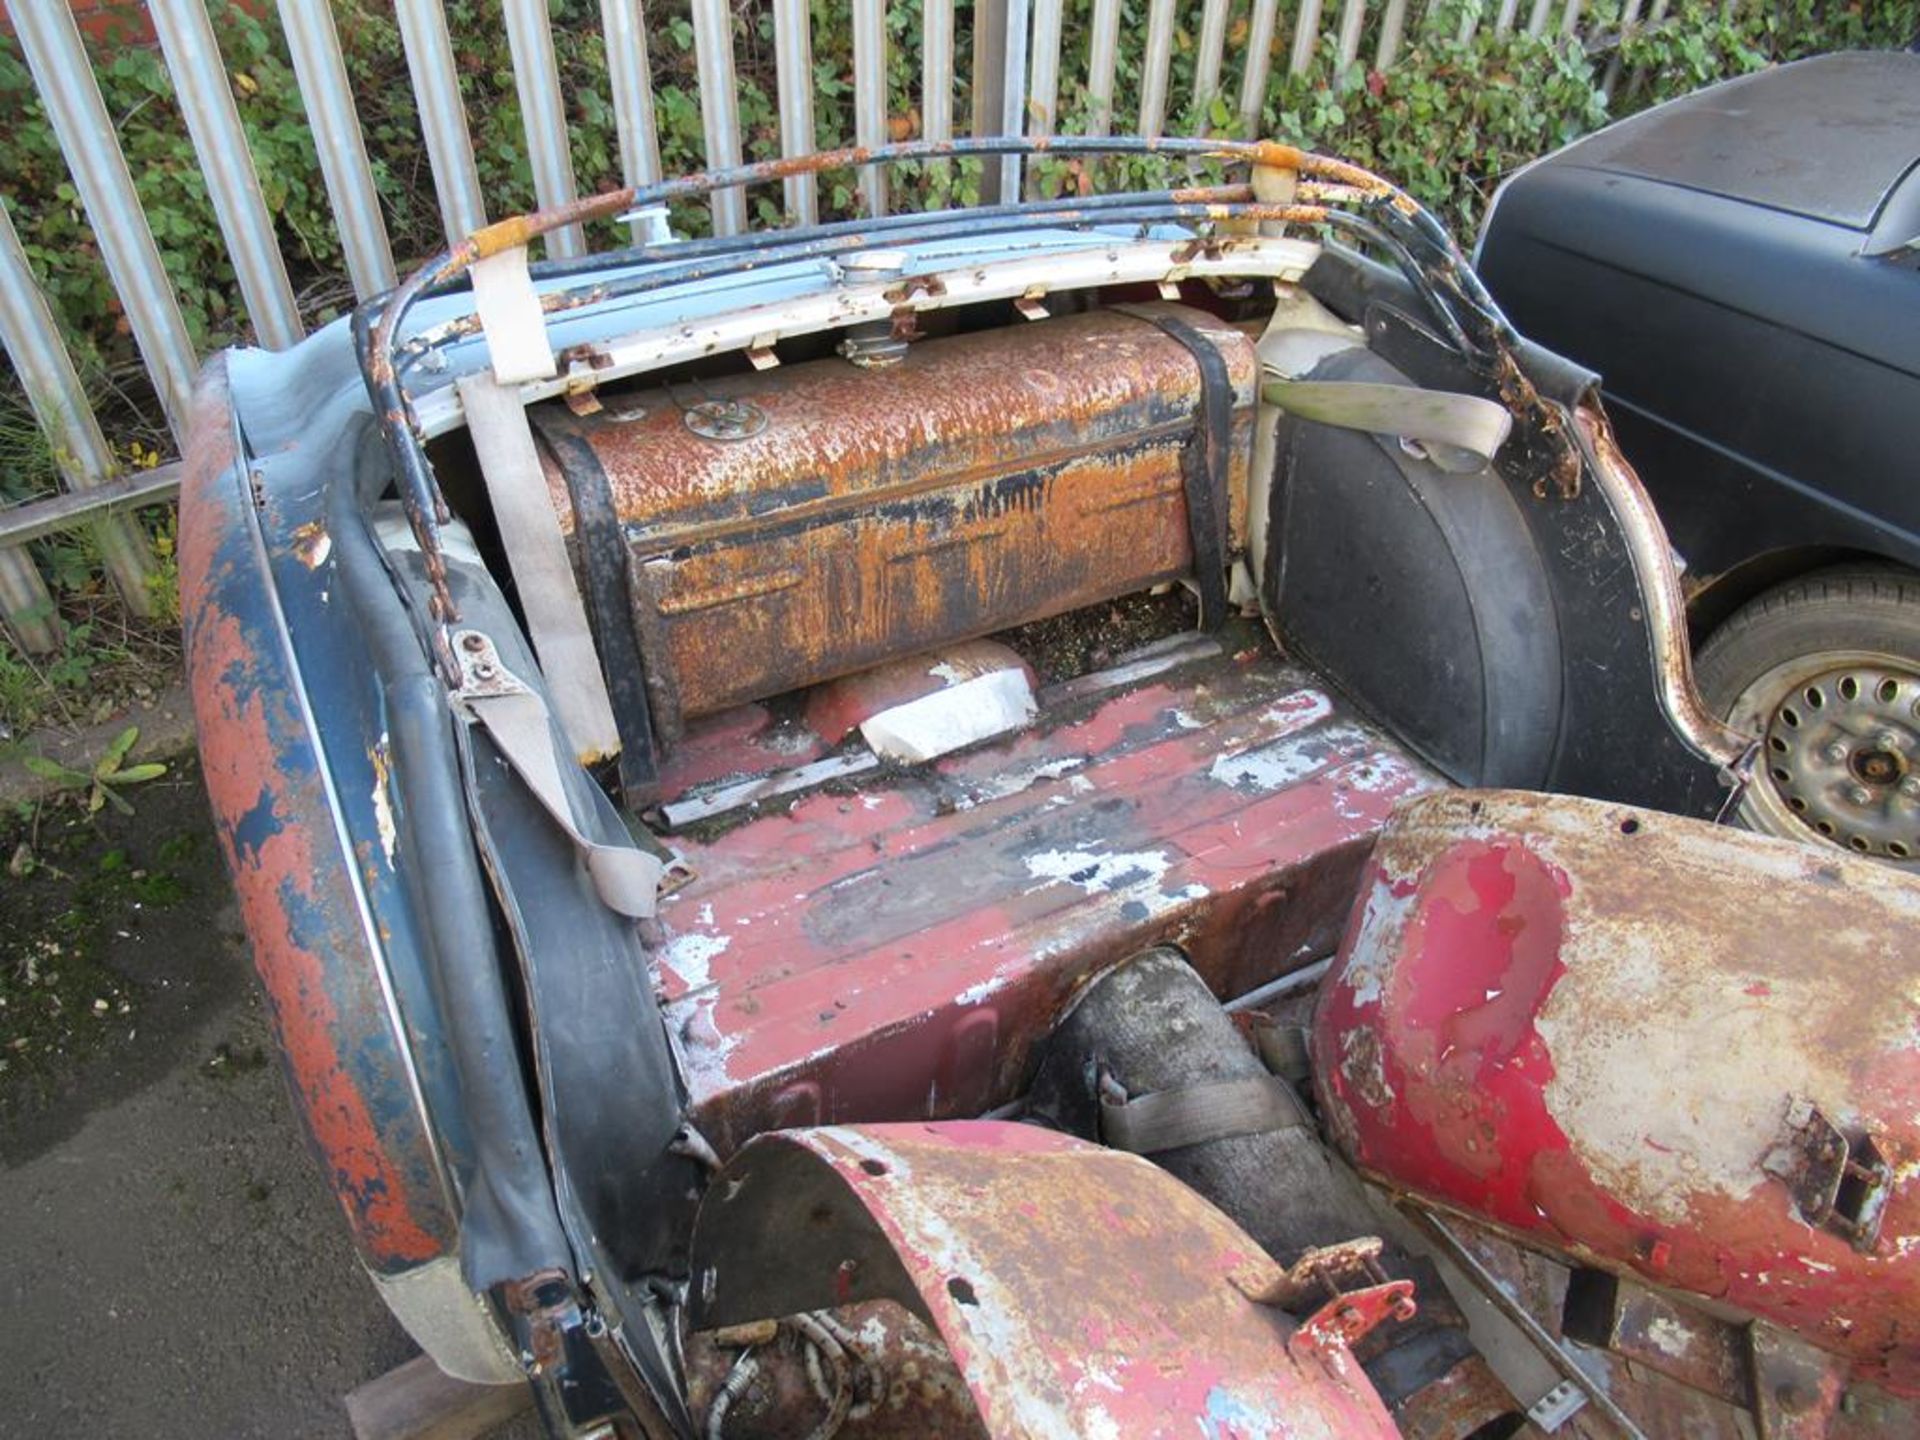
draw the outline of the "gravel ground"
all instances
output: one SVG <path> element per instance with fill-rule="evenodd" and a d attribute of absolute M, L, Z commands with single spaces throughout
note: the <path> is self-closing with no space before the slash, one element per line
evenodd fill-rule
<path fill-rule="evenodd" d="M 134 794 L 136 817 L 94 824 L 57 811 L 0 824 L 11 855 L 27 834 L 44 867 L 0 876 L 0 959 L 13 986 L 0 1018 L 0 1235 L 0 1436 L 343 1437 L 350 1434 L 341 1397 L 415 1353 L 357 1266 L 337 1206 L 305 1148 L 273 1050 L 191 762 L 176 762 L 174 773 Z M 36 985 L 66 966 L 48 993 L 57 998 L 77 974 L 116 997 L 97 1015 L 91 1000 L 50 1007 L 71 1018 L 66 1028 L 18 1023 L 28 1000 L 50 1001 L 23 988 L 24 954 L 38 956 Z M 509 1433 L 534 1434 L 528 1420 Z"/>

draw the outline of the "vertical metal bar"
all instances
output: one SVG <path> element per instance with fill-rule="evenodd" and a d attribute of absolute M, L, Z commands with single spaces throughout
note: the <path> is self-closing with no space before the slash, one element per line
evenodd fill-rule
<path fill-rule="evenodd" d="M 930 141 L 940 142 L 951 139 L 953 134 L 953 94 L 955 81 L 954 20 L 954 0 L 923 0 L 922 137 Z"/>
<path fill-rule="evenodd" d="M 1553 0 L 1534 0 L 1526 28 L 1529 35 L 1536 36 L 1542 35 L 1545 31 Z"/>
<path fill-rule="evenodd" d="M 725 0 L 692 0 L 691 9 L 707 169 L 733 168 L 742 164 L 731 11 Z M 712 192 L 711 205 L 714 232 L 719 235 L 739 234 L 746 229 L 746 202 L 742 190 L 731 188 Z"/>
<path fill-rule="evenodd" d="M 478 178 L 467 121 L 458 86 L 457 73 L 442 0 L 395 0 L 395 7 L 434 181 L 445 236 L 451 244 L 487 223 L 486 207 Z"/>
<path fill-rule="evenodd" d="M 1005 28 L 1006 43 L 1001 91 L 1000 134 L 1014 136 L 1025 134 L 1024 115 L 1027 84 L 1030 0 L 1007 0 Z M 1021 196 L 1023 168 L 1021 157 L 1009 154 L 1000 160 L 1000 194 L 1009 201 Z"/>
<path fill-rule="evenodd" d="M 1564 35 L 1571 36 L 1576 34 L 1582 12 L 1582 0 L 1566 0 L 1559 31 Z"/>
<path fill-rule="evenodd" d="M 1495 30 L 1497 34 L 1507 34 L 1512 30 L 1517 17 L 1519 0 L 1501 0 L 1495 22 Z"/>
<path fill-rule="evenodd" d="M 1344 0 L 1338 28 L 1338 63 L 1343 71 L 1357 60 L 1365 17 L 1365 0 Z"/>
<path fill-rule="evenodd" d="M 198 361 L 138 197 L 67 0 L 11 0 L 11 12 L 16 32 L 117 293 L 176 441 L 183 439 Z"/>
<path fill-rule="evenodd" d="M 313 133 L 320 164 L 355 292 L 362 300 L 391 288 L 396 280 L 390 245 L 344 66 L 328 0 L 279 0 L 279 9 L 301 95 Z"/>
<path fill-rule="evenodd" d="M 654 183 L 663 178 L 642 0 L 602 0 L 602 19 L 624 184 L 637 187 Z M 648 222 L 636 219 L 631 227 L 635 244 L 648 238 Z"/>
<path fill-rule="evenodd" d="M 52 597 L 24 546 L 0 546 L 0 618 L 23 650 L 31 654 L 47 653 L 59 644 L 60 630 Z"/>
<path fill-rule="evenodd" d="M 1270 72 L 1279 0 L 1254 0 L 1238 106 L 1244 136 L 1250 138 L 1259 135 Z"/>
<path fill-rule="evenodd" d="M 1458 43 L 1464 45 L 1468 43 L 1476 32 L 1482 17 L 1481 13 L 1486 0 L 1473 0 L 1464 7 L 1456 38 Z"/>
<path fill-rule="evenodd" d="M 855 139 L 860 147 L 879 147 L 887 141 L 887 60 L 884 0 L 852 0 L 852 46 L 855 82 Z M 887 214 L 887 174 L 881 166 L 862 167 L 859 183 L 869 215 L 880 216 Z"/>
<path fill-rule="evenodd" d="M 548 10 L 545 0 L 503 0 L 502 8 L 538 204 L 544 210 L 566 205 L 578 197 Z M 583 226 L 567 225 L 546 233 L 544 243 L 549 257 L 568 258 L 586 253 L 587 247 Z"/>
<path fill-rule="evenodd" d="M 304 333 L 298 308 L 261 190 L 214 33 L 202 0 L 150 0 L 149 9 L 249 317 L 261 344 L 280 350 L 298 341 Z"/>
<path fill-rule="evenodd" d="M 117 467 L 61 339 L 54 316 L 32 272 L 5 206 L 0 204 L 0 339 L 52 450 L 55 463 L 71 489 L 85 490 L 114 478 Z M 130 611 L 144 617 L 153 614 L 153 598 L 146 583 L 150 570 L 150 552 L 144 535 L 127 514 L 103 512 L 92 524 L 104 565 Z M 36 585 L 40 579 L 24 549 L 0 549 L 0 568 L 17 570 L 24 566 Z M 18 574 L 0 588 L 25 594 L 32 589 Z M 25 641 L 33 621 L 7 616 Z M 33 604 L 49 600 L 42 584 Z"/>
<path fill-rule="evenodd" d="M 1113 102 L 1117 61 L 1119 22 L 1119 0 L 1094 0 L 1091 29 L 1088 80 L 1087 85 L 1090 110 L 1087 133 L 1094 136 L 1110 135 L 1113 119 Z M 1278 0 L 1264 0 L 1271 5 Z"/>
<path fill-rule="evenodd" d="M 807 0 L 772 0 L 778 107 L 782 156 L 795 157 L 812 153 L 816 147 L 809 9 Z M 790 175 L 783 180 L 784 208 L 790 219 L 807 226 L 818 220 L 816 175 Z"/>
<path fill-rule="evenodd" d="M 1621 14 L 1619 40 L 1607 65 L 1601 85 L 1602 94 L 1610 101 L 1618 84 L 1622 67 L 1621 46 L 1636 31 L 1643 0 L 1625 0 Z"/>
<path fill-rule="evenodd" d="M 1164 133 L 1173 36 L 1173 0 L 1151 0 L 1148 17 L 1146 47 L 1142 62 L 1139 134 L 1155 138 Z"/>
<path fill-rule="evenodd" d="M 972 103 L 970 133 L 975 136 L 993 136 L 1003 133 L 1000 127 L 1005 109 L 1003 92 L 1007 73 L 1008 19 L 1009 0 L 973 0 Z M 1001 199 L 1001 168 L 989 162 L 982 171 L 980 190 L 982 203 L 995 204 Z"/>
<path fill-rule="evenodd" d="M 1407 0 L 1389 0 L 1383 13 L 1373 69 L 1384 71 L 1390 69 L 1396 58 L 1403 39 L 1407 6 Z"/>
<path fill-rule="evenodd" d="M 1318 41 L 1322 7 L 1322 0 L 1302 0 L 1295 27 L 1289 63 L 1290 73 L 1297 74 L 1304 72 L 1309 66 Z"/>
<path fill-rule="evenodd" d="M 1054 133 L 1057 122 L 1058 86 L 1063 18 L 1063 0 L 1033 0 L 1031 71 L 1026 133 L 1030 136 L 1048 136 Z"/>
<path fill-rule="evenodd" d="M 1196 51 L 1193 99 L 1200 133 L 1204 134 L 1209 126 L 1208 110 L 1219 91 L 1229 6 L 1227 0 L 1205 0 Z"/>

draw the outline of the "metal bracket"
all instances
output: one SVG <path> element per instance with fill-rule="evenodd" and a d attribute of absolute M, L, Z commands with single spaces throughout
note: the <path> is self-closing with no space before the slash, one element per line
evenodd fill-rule
<path fill-rule="evenodd" d="M 1399 1280 L 1342 1293 L 1308 1317 L 1287 1341 L 1290 1351 L 1320 1355 L 1335 1349 L 1347 1350 L 1388 1320 L 1409 1321 L 1417 1312 L 1412 1281 Z"/>
<path fill-rule="evenodd" d="M 1526 1413 L 1528 1420 L 1545 1433 L 1553 1434 L 1588 1403 L 1586 1394 L 1569 1381 L 1561 1381 L 1528 1407 Z"/>
<path fill-rule="evenodd" d="M 603 844 L 587 837 L 576 820 L 563 783 L 550 717 L 542 697 L 505 666 L 490 638 L 480 631 L 465 628 L 452 636 L 460 683 L 451 700 L 475 723 L 484 727 L 509 765 L 534 794 L 580 852 L 600 900 L 617 913 L 634 919 L 653 915 L 666 866 L 660 858 L 636 848 Z"/>

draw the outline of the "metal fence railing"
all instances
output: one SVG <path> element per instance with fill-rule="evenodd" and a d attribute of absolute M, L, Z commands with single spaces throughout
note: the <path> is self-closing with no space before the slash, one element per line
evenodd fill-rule
<path fill-rule="evenodd" d="M 17 644 L 36 652 L 58 643 L 52 598 L 25 544 L 71 526 L 93 526 L 107 571 L 135 613 L 149 612 L 151 555 L 130 508 L 166 498 L 177 485 L 177 466 L 123 475 L 103 435 L 5 206 L 0 204 L 0 339 L 53 451 L 63 492 L 0 511 L 0 615 Z M 1173 52 L 1178 7 L 1199 7 L 1191 96 L 1204 107 L 1232 86 L 1232 108 L 1253 128 L 1276 63 L 1301 71 L 1328 37 L 1343 65 L 1357 59 L 1371 24 L 1375 68 L 1392 66 L 1417 15 L 1411 0 L 1342 1 L 1329 26 L 1320 0 L 1298 0 L 1285 35 L 1277 0 L 1148 0 L 1147 23 L 1124 35 L 1120 0 L 1073 0 L 1089 8 L 1085 85 L 1093 134 L 1132 128 L 1161 135 L 1168 125 Z M 197 356 L 68 0 L 6 0 L 14 30 L 176 446 L 183 437 Z M 258 344 L 278 350 L 301 339 L 303 323 L 204 0 L 148 0 L 151 19 Z M 1050 134 L 1058 122 L 1065 0 L 972 0 L 971 116 L 956 117 L 956 0 L 923 0 L 920 135 L 948 139 L 964 117 L 967 134 Z M 392 287 L 396 265 L 328 0 L 276 0 L 352 289 L 362 299 Z M 393 0 L 436 199 L 448 239 L 463 236 L 488 220 L 442 0 Z M 565 108 L 545 0 L 501 0 L 537 202 L 555 206 L 576 197 Z M 643 0 L 600 0 L 623 181 L 640 186 L 662 178 Z M 729 0 L 690 0 L 707 165 L 739 165 L 743 150 L 735 73 L 735 14 Z M 812 41 L 808 0 L 771 0 L 779 142 L 784 155 L 811 153 L 815 144 Z M 886 0 L 849 0 L 854 77 L 854 139 L 870 146 L 888 138 Z M 1518 0 L 1497 0 L 1493 27 L 1576 30 L 1584 0 L 1533 0 L 1523 23 Z M 787 216 L 808 223 L 819 214 L 814 176 L 787 179 L 782 199 Z M 1119 112 L 1116 79 L 1123 44 L 1141 56 L 1137 111 Z M 714 229 L 736 234 L 749 223 L 743 194 L 735 188 L 712 196 Z M 875 166 L 859 179 L 869 213 L 887 209 L 886 180 Z M 581 254 L 587 239 L 577 226 L 548 238 L 549 254 Z M 1228 68 L 1229 15 L 1245 15 L 1245 43 L 1233 76 Z M 1017 188 L 1019 159 L 1007 156 L 989 190 Z M 1638 20 L 1641 0 L 1627 0 L 1627 24 Z"/>

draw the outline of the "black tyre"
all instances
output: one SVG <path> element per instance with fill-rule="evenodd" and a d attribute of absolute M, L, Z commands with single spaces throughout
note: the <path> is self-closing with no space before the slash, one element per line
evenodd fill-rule
<path fill-rule="evenodd" d="M 1763 735 L 1762 757 L 1739 813 L 1743 824 L 1769 833 L 1819 840 L 1911 868 L 1920 868 L 1920 576 L 1888 565 L 1845 565 L 1783 583 L 1748 603 L 1711 635 L 1695 659 L 1696 676 L 1705 700 L 1735 725 Z"/>

